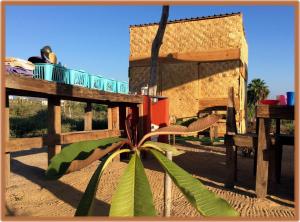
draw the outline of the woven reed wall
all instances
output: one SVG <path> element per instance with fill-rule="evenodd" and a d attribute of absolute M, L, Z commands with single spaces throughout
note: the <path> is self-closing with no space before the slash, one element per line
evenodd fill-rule
<path fill-rule="evenodd" d="M 242 48 L 242 45 L 245 44 L 244 37 L 244 33 L 242 20 L 242 16 L 239 14 L 226 17 L 181 22 L 177 23 L 172 23 L 167 25 L 162 45 L 160 49 L 160 55 L 165 55 L 171 53 L 180 53 L 197 52 L 213 50 L 217 50 L 238 48 Z M 130 55 L 131 59 L 140 58 L 149 58 L 151 54 L 151 45 L 159 25 L 146 25 L 148 26 L 134 27 L 130 27 Z"/>
<path fill-rule="evenodd" d="M 241 55 L 240 54 L 241 58 L 241 61 L 246 64 L 248 64 L 248 46 L 245 38 L 243 38 L 243 42 L 244 42 L 241 47 L 240 51 Z"/>
<path fill-rule="evenodd" d="M 239 66 L 243 64 L 238 59 L 233 61 L 217 62 L 208 62 L 202 63 L 194 62 L 184 63 L 160 64 L 158 71 L 159 75 L 158 86 L 158 93 L 169 98 L 169 112 L 171 117 L 182 118 L 196 116 L 199 110 L 199 102 L 201 99 L 216 98 L 224 98 L 228 97 L 228 87 L 234 87 L 235 97 L 239 102 L 236 118 L 239 132 L 245 132 L 245 112 L 244 108 L 245 100 L 245 80 L 241 75 Z M 140 88 L 147 85 L 150 73 L 150 66 L 145 66 L 143 67 L 131 67 L 129 72 L 130 90 L 132 92 L 140 92 Z M 220 122 L 219 131 L 225 131 L 225 125 Z"/>
<path fill-rule="evenodd" d="M 170 115 L 179 118 L 186 117 L 195 116 L 199 110 L 198 100 L 199 96 L 199 86 L 198 71 L 198 67 L 197 63 L 191 63 L 165 64 L 161 65 L 161 77 L 162 81 L 160 83 L 161 95 L 169 98 L 169 103 Z"/>
<path fill-rule="evenodd" d="M 240 70 L 239 72 L 240 61 L 234 60 L 235 61 L 215 62 L 211 62 L 199 63 L 199 99 L 206 98 L 224 98 L 228 97 L 228 87 L 234 87 L 235 93 L 237 97 L 239 90 L 239 82 Z"/>
<path fill-rule="evenodd" d="M 148 84 L 150 73 L 150 66 L 143 66 L 139 67 L 130 67 L 129 70 L 129 91 L 131 92 L 135 92 L 140 93 L 142 87 L 146 86 Z"/>

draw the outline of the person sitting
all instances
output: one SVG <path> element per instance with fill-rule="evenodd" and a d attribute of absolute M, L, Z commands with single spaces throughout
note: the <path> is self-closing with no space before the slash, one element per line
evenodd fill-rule
<path fill-rule="evenodd" d="M 57 58 L 55 54 L 54 52 L 53 54 L 51 47 L 49 46 L 45 46 L 40 50 L 41 56 L 42 57 L 36 56 L 32 56 L 27 60 L 33 63 L 42 63 L 57 64 Z"/>

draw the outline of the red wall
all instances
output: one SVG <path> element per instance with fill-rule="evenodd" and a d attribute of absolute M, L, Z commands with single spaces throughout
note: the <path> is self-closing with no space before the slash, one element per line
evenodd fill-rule
<path fill-rule="evenodd" d="M 159 126 L 160 128 L 169 125 L 169 102 L 167 98 L 158 98 L 158 102 L 151 102 L 151 101 L 150 97 L 146 96 L 144 96 L 143 111 L 145 119 L 144 120 L 144 131 L 145 133 L 150 132 L 151 128 L 151 123 Z M 159 139 L 160 142 L 166 142 L 168 138 L 168 136 L 160 136 Z"/>

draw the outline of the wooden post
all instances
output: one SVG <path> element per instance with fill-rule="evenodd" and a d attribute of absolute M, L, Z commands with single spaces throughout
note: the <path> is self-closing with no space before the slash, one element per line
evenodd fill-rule
<path fill-rule="evenodd" d="M 210 127 L 210 136 L 211 144 L 214 144 L 214 140 L 218 137 L 218 126 L 216 125 L 214 125 Z"/>
<path fill-rule="evenodd" d="M 108 129 L 120 130 L 119 113 L 119 107 L 117 106 L 110 106 L 112 107 L 108 107 L 107 113 L 108 123 Z"/>
<path fill-rule="evenodd" d="M 275 145 L 275 170 L 276 182 L 279 183 L 280 183 L 281 171 L 282 154 L 282 150 L 283 146 L 279 140 L 280 140 L 280 119 L 276 119 L 276 128 Z"/>
<path fill-rule="evenodd" d="M 233 135 L 227 135 L 226 133 L 225 138 L 226 156 L 227 175 L 227 177 L 225 183 L 225 187 L 230 188 L 234 188 L 234 185 L 237 178 L 237 148 L 234 146 Z"/>
<path fill-rule="evenodd" d="M 139 137 L 138 135 L 139 141 L 144 135 L 144 120 L 145 116 L 144 118 L 143 108 L 143 104 L 138 104 L 139 115 L 138 124 L 139 131 L 138 133 Z"/>
<path fill-rule="evenodd" d="M 165 171 L 165 175 L 164 192 L 164 216 L 166 217 L 170 217 L 171 213 L 172 194 L 172 182 L 170 176 Z M 166 151 L 166 157 L 170 160 L 172 161 L 172 152 L 170 151 Z"/>
<path fill-rule="evenodd" d="M 113 130 L 120 130 L 120 118 L 119 107 L 117 106 L 109 106 L 107 110 L 108 129 Z M 120 160 L 120 154 L 113 159 L 114 162 L 119 162 Z"/>
<path fill-rule="evenodd" d="M 92 107 L 90 102 L 87 102 L 85 109 L 84 120 L 84 130 L 87 131 L 91 131 L 92 129 Z"/>
<path fill-rule="evenodd" d="M 144 130 L 145 126 L 144 125 L 145 122 L 144 122 L 146 118 L 144 115 L 144 108 L 143 103 L 137 105 L 138 107 L 138 116 L 139 114 L 138 121 L 138 140 L 140 141 L 144 135 L 145 134 L 146 134 Z M 142 150 L 141 153 L 141 157 L 144 161 L 145 160 L 152 156 L 153 155 L 147 155 L 147 152 Z"/>
<path fill-rule="evenodd" d="M 49 141 L 51 141 L 48 145 L 48 165 L 52 157 L 61 151 L 61 145 L 56 144 L 55 140 L 54 139 L 57 135 L 61 134 L 61 113 L 60 98 L 50 97 L 48 100 L 48 137 Z"/>
<path fill-rule="evenodd" d="M 269 152 L 268 148 L 270 145 L 270 140 L 269 136 L 270 130 L 270 119 L 259 118 L 259 126 L 258 139 L 257 160 L 257 165 L 256 186 L 256 194 L 258 198 L 263 198 L 266 196 L 267 192 L 268 177 L 269 155 L 268 151 Z"/>
<path fill-rule="evenodd" d="M 5 105 L 4 122 L 5 120 L 4 126 L 5 124 L 4 135 L 5 146 L 4 150 L 7 150 L 6 146 L 8 146 L 8 144 L 10 136 L 9 115 L 9 95 L 6 94 L 5 99 Z M 5 182 L 6 188 L 9 184 L 10 170 L 10 152 L 5 152 Z"/>
<path fill-rule="evenodd" d="M 280 119 L 276 119 L 276 134 L 278 134 L 279 136 L 280 132 Z"/>
<path fill-rule="evenodd" d="M 258 146 L 257 142 L 255 143 L 254 144 L 254 148 L 253 146 L 254 150 L 254 158 L 253 171 L 253 175 L 256 176 L 257 162 L 257 149 L 258 151 L 257 146 Z"/>
<path fill-rule="evenodd" d="M 257 154 L 258 150 L 257 148 L 258 144 L 255 144 L 254 149 L 254 160 L 253 171 L 253 175 L 256 176 L 257 164 Z M 255 127 L 256 135 L 258 135 L 259 129 L 259 118 L 255 118 L 256 128 Z M 255 107 L 255 115 L 256 117 L 256 112 L 257 112 Z"/>
<path fill-rule="evenodd" d="M 229 88 L 228 99 L 227 111 L 226 124 L 226 133 L 225 137 L 226 155 L 226 159 L 227 177 L 225 183 L 225 187 L 229 188 L 233 188 L 234 186 L 234 181 L 236 181 L 237 175 L 237 150 L 235 146 L 234 147 L 233 137 L 237 132 L 235 115 L 234 100 L 234 89 L 235 88 L 231 87 Z"/>

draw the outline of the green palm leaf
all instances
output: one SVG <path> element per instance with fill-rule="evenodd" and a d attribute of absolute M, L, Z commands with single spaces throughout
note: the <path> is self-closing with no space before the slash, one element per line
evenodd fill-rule
<path fill-rule="evenodd" d="M 190 203 L 204 216 L 237 216 L 240 214 L 232 208 L 226 201 L 218 197 L 212 192 L 207 189 L 202 183 L 184 170 L 171 161 L 167 159 L 164 155 L 159 152 L 155 150 L 151 149 L 150 151 L 163 167 L 170 176 L 175 184 L 181 191 L 185 196 Z"/>
<path fill-rule="evenodd" d="M 113 196 L 110 211 L 110 216 L 120 217 L 131 216 L 155 216 L 156 214 L 153 202 L 152 194 L 149 183 L 146 176 L 142 163 L 137 153 L 135 153 L 132 157 L 127 167 L 118 184 L 116 191 Z"/>
<path fill-rule="evenodd" d="M 144 148 L 152 148 L 164 153 L 167 151 L 172 151 L 172 155 L 175 156 L 176 156 L 180 155 L 184 153 L 184 151 L 177 150 L 174 146 L 164 143 L 151 141 L 150 141 L 145 142 L 141 147 Z"/>
<path fill-rule="evenodd" d="M 85 159 L 91 154 L 93 150 L 98 149 L 96 148 L 104 149 L 114 143 L 124 140 L 124 139 L 116 137 L 112 138 L 108 138 L 100 140 L 86 141 L 71 144 L 64 147 L 60 153 L 56 155 L 52 158 L 50 163 L 46 172 L 46 176 L 50 179 L 57 179 L 63 175 L 67 170 L 73 160 L 77 159 L 81 160 Z"/>
<path fill-rule="evenodd" d="M 93 205 L 94 199 L 99 182 L 104 170 L 111 161 L 113 158 L 122 153 L 126 152 L 130 152 L 130 150 L 128 149 L 123 149 L 115 152 L 105 158 L 98 167 L 91 178 L 89 183 L 76 210 L 75 216 L 85 216 L 90 215 L 91 211 L 91 206 Z"/>

